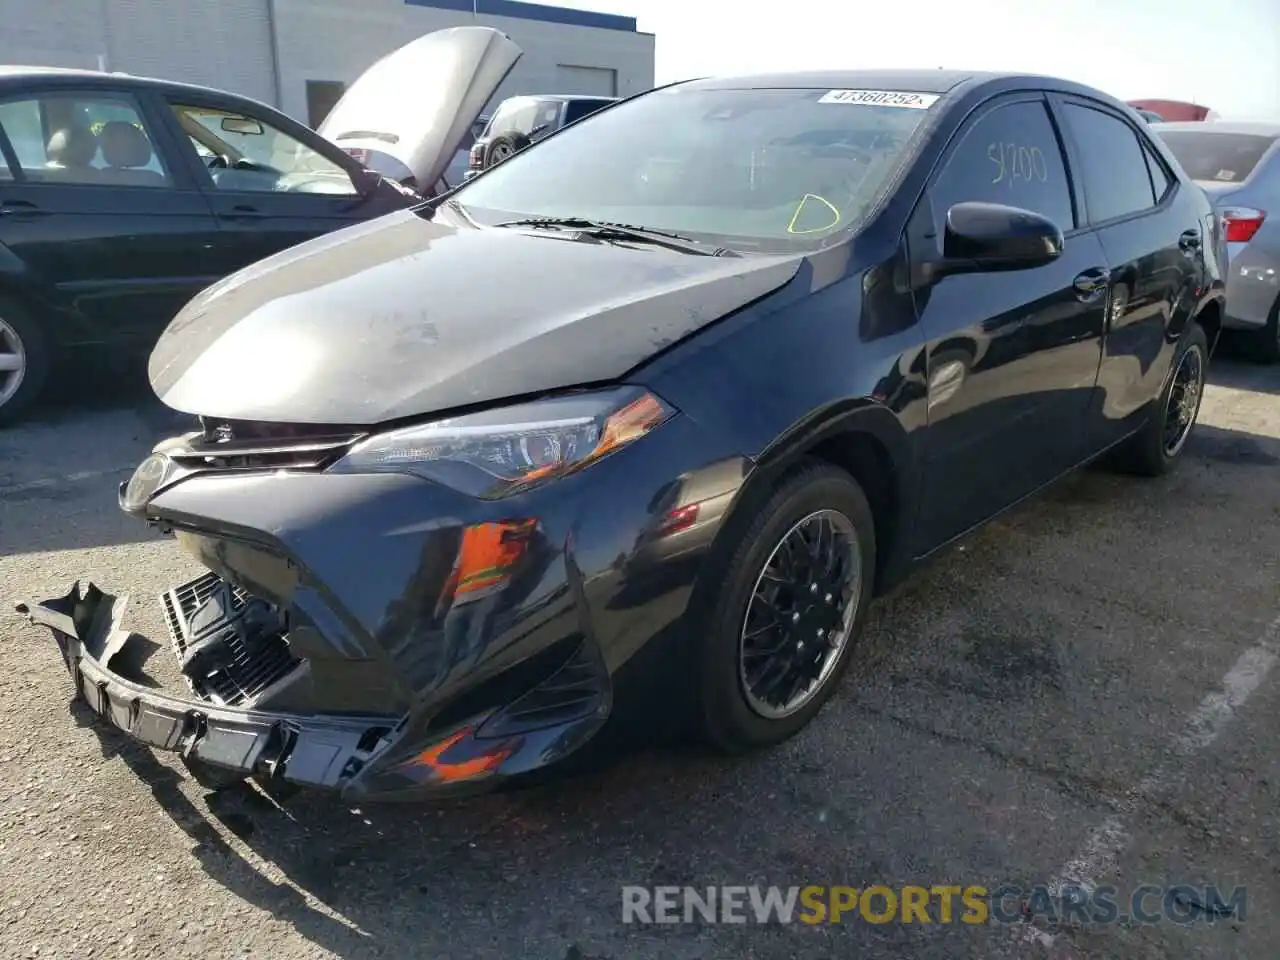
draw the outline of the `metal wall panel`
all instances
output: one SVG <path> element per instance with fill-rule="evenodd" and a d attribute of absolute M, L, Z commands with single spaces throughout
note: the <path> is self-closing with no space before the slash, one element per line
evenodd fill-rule
<path fill-rule="evenodd" d="M 108 69 L 172 79 L 228 90 L 270 103 L 275 101 L 274 76 L 267 0 L 221 0 L 201 2 L 186 0 L 104 0 L 107 13 L 107 47 L 110 59 Z"/>

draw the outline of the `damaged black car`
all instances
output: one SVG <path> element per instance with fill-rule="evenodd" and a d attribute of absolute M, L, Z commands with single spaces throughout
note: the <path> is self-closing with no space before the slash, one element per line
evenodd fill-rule
<path fill-rule="evenodd" d="M 922 559 L 1073 469 L 1104 454 L 1134 472 L 1155 476 L 1175 467 L 1191 434 L 1221 316 L 1226 244 L 1208 202 L 1130 108 L 1090 88 L 1044 78 L 931 71 L 822 73 L 690 81 L 629 98 L 552 135 L 441 198 L 309 242 L 235 274 L 196 297 L 166 330 L 150 360 L 151 385 L 169 407 L 197 416 L 199 428 L 159 445 L 119 491 L 122 509 L 174 535 L 208 572 L 160 598 L 188 690 L 155 689 L 131 674 L 125 599 L 86 583 L 26 611 L 53 631 L 80 696 L 104 719 L 151 746 L 180 753 L 199 775 L 329 788 L 352 800 L 432 797 L 494 787 L 561 764 L 636 715 L 629 709 L 654 670 L 669 681 L 647 706 L 684 715 L 708 742 L 731 753 L 778 744 L 807 726 L 852 662 L 868 605 Z M 458 90 L 484 68 L 484 56 L 454 63 Z M 459 114 L 433 128 L 464 131 L 475 116 Z"/>

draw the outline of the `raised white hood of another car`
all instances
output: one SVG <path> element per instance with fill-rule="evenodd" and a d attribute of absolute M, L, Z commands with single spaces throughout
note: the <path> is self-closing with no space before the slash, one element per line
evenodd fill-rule
<path fill-rule="evenodd" d="M 503 32 L 483 26 L 460 26 L 426 34 L 383 57 L 362 74 L 338 102 L 317 130 L 321 135 L 345 149 L 360 148 L 377 150 L 396 158 L 413 173 L 418 189 L 427 193 L 441 178 L 467 131 L 523 53 Z"/>

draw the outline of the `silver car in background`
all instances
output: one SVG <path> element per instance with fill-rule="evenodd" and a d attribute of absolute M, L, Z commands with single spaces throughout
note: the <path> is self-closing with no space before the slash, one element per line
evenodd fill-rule
<path fill-rule="evenodd" d="M 1162 138 L 1188 175 L 1206 190 L 1222 218 L 1227 238 L 1230 263 L 1224 327 L 1248 331 L 1258 358 L 1271 363 L 1280 362 L 1280 124 L 1215 121 L 1155 123 L 1149 128 Z"/>

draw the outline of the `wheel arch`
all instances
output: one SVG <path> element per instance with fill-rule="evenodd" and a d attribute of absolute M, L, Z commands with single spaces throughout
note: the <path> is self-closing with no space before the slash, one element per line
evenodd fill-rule
<path fill-rule="evenodd" d="M 818 461 L 840 468 L 856 480 L 870 503 L 876 535 L 875 593 L 882 593 L 896 581 L 909 559 L 906 553 L 919 476 L 914 468 L 909 435 L 891 410 L 870 400 L 841 405 L 795 425 L 762 451 L 730 510 L 713 550 L 732 549 L 737 533 L 783 479 L 809 462 Z"/>
<path fill-rule="evenodd" d="M 1224 306 L 1222 297 L 1213 297 L 1200 304 L 1194 318 L 1196 323 L 1204 329 L 1208 342 L 1210 359 L 1214 355 L 1222 330 L 1224 315 Z"/>

